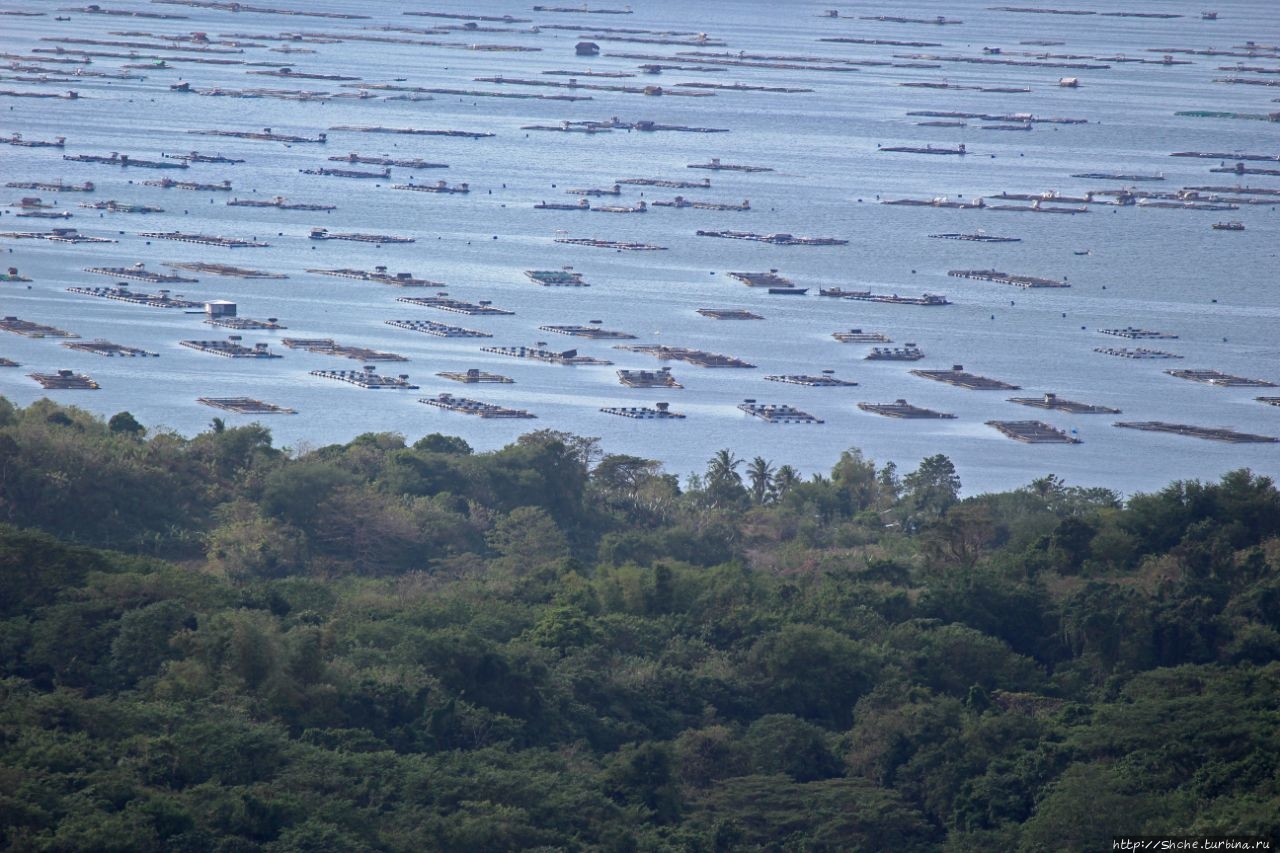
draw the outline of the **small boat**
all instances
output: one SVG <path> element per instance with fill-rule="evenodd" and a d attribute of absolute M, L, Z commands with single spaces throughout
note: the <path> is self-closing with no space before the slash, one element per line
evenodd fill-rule
<path fill-rule="evenodd" d="M 1214 230 L 1235 231 L 1241 231 L 1245 230 L 1245 225 L 1241 222 L 1237 221 L 1216 222 L 1211 226 Z"/>
<path fill-rule="evenodd" d="M 1073 254 L 1079 256 L 1087 256 L 1091 254 L 1091 250 L 1088 249 L 1084 250 L 1077 250 L 1073 251 Z"/>

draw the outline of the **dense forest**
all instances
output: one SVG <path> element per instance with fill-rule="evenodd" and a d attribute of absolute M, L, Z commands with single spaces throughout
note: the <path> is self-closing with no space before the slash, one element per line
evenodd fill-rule
<path fill-rule="evenodd" d="M 964 498 L 954 465 L 940 454 L 903 473 L 849 449 L 826 475 L 802 477 L 792 467 L 723 450 L 684 483 L 651 460 L 609 453 L 593 439 L 543 430 L 483 454 L 456 437 L 373 434 L 305 452 L 275 448 L 266 427 L 213 424 L 194 438 L 149 430 L 125 411 L 107 420 L 44 400 L 20 409 L 0 400 L 0 849 L 24 851 L 935 851 L 1094 851 L 1110 849 L 1112 834 L 1275 834 L 1280 831 L 1280 494 L 1271 480 L 1244 470 L 1134 496 L 1074 487 L 1050 474 L 1012 492 Z"/>

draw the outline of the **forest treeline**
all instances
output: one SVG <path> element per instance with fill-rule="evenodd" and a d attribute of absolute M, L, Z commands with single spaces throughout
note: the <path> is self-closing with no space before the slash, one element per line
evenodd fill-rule
<path fill-rule="evenodd" d="M 1082 853 L 1110 849 L 1112 834 L 1275 835 L 1280 829 L 1280 494 L 1271 480 L 1244 470 L 1126 498 L 1044 477 L 1014 491 L 964 498 L 954 465 L 940 454 L 903 473 L 848 450 L 826 475 L 803 477 L 787 465 L 722 451 L 683 483 L 652 460 L 610 453 L 593 439 L 541 430 L 493 452 L 474 452 L 458 437 L 375 434 L 303 452 L 275 448 L 268 429 L 220 422 L 192 438 L 147 429 L 126 412 L 107 419 L 43 400 L 21 409 L 0 398 L 0 849 L 22 851 L 842 851 Z"/>

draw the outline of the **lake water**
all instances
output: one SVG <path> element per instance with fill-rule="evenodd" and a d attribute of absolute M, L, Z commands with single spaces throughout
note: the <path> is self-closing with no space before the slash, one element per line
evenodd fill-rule
<path fill-rule="evenodd" d="M 80 78 L 71 83 L 28 83 L 35 72 L 3 70 L 6 92 L 79 92 L 77 100 L 0 96 L 0 136 L 67 137 L 65 149 L 0 146 L 4 181 L 93 181 L 94 194 L 4 188 L 0 204 L 35 195 L 75 214 L 67 221 L 0 216 L 2 232 L 69 227 L 117 242 L 79 245 L 0 237 L 0 253 L 34 282 L 0 284 L 0 313 L 159 353 L 160 358 L 107 358 L 63 348 L 56 339 L 0 334 L 0 354 L 22 365 L 0 370 L 0 394 L 24 406 L 44 395 L 106 415 L 127 409 L 150 428 L 199 433 L 217 416 L 234 425 L 261 420 L 280 445 L 302 450 L 374 431 L 457 434 L 484 451 L 537 427 L 601 437 L 604 450 L 661 459 L 672 473 L 698 472 L 718 448 L 822 473 L 849 447 L 906 472 L 931 453 L 952 458 L 969 493 L 1017 487 L 1046 474 L 1130 493 L 1242 467 L 1280 476 L 1280 445 L 1227 443 L 1113 427 L 1116 421 L 1163 421 L 1280 437 L 1280 408 L 1255 400 L 1280 389 L 1211 386 L 1168 376 L 1166 369 L 1207 369 L 1280 383 L 1280 221 L 1271 203 L 1220 211 L 1093 205 L 1081 216 L 885 205 L 878 200 L 988 197 L 997 194 L 1242 185 L 1280 190 L 1280 176 L 1210 173 L 1219 160 L 1169 157 L 1180 150 L 1280 155 L 1280 122 L 1175 114 L 1195 110 L 1258 115 L 1280 111 L 1280 86 L 1215 83 L 1226 76 L 1280 82 L 1280 23 L 1269 0 L 1233 2 L 1213 21 L 1189 3 L 1062 1 L 1061 10 L 1179 13 L 1179 18 L 1032 14 L 961 0 L 946 5 L 947 24 L 868 20 L 859 16 L 935 19 L 940 4 L 725 3 L 632 2 L 630 15 L 540 11 L 514 3 L 280 3 L 285 8 L 372 15 L 369 19 L 333 19 L 120 0 L 102 9 L 187 16 L 170 20 L 75 12 L 51 1 L 11 5 L 43 16 L 0 16 L 0 49 L 32 67 L 54 47 L 140 56 L 94 57 L 87 70 L 112 72 L 165 57 L 167 67 L 130 71 L 144 79 Z M 267 342 L 283 359 L 223 359 L 178 344 L 228 335 L 196 314 L 93 298 L 66 289 L 114 283 L 84 269 L 193 260 L 284 273 L 288 279 L 249 280 L 204 274 L 172 290 L 194 300 L 231 299 L 246 318 L 277 317 L 287 330 L 241 332 L 247 344 Z M 361 362 L 281 347 L 283 337 L 324 338 L 408 356 L 378 370 L 406 374 L 421 390 L 366 390 L 309 374 L 314 369 L 359 369 Z M 655 208 L 642 215 L 535 209 L 536 202 L 576 202 L 566 188 L 608 187 L 621 178 L 703 179 L 708 190 L 631 186 L 592 205 L 685 198 L 750 205 L 749 211 Z M 463 316 L 395 301 L 436 292 L 306 273 L 307 268 L 375 268 L 441 281 L 450 297 L 508 308 L 513 316 Z M 198 89 L 281 89 L 350 94 L 369 84 L 592 98 L 576 101 L 433 94 L 430 100 L 391 100 L 404 92 L 370 88 L 368 99 L 290 100 L 173 93 L 179 81 Z M 538 328 L 595 321 L 649 344 L 696 348 L 748 360 L 755 369 L 712 369 L 614 349 L 615 341 L 572 338 Z M 62 155 L 124 153 L 141 160 L 196 150 L 245 160 L 166 171 L 64 161 Z M 304 175 L 301 168 L 381 169 L 326 160 L 346 153 L 448 163 L 442 171 L 392 167 L 390 180 Z M 920 110 L 1087 119 L 1087 124 L 1034 123 L 1031 131 L 983 129 L 1003 121 L 969 118 L 963 126 L 921 126 Z M 441 391 L 534 412 L 538 420 L 480 420 L 419 403 Z M 612 366 L 558 366 L 480 352 L 481 347 L 540 343 L 612 361 Z M 833 331 L 875 330 L 924 350 L 921 362 L 866 361 L 870 345 L 834 341 Z M 614 118 L 729 131 L 550 133 L 524 127 Z M 985 423 L 1037 419 L 1080 438 L 1081 444 L 1020 444 Z M 828 287 L 912 295 L 943 292 L 953 305 L 925 307 L 821 298 Z M 967 390 L 909 373 L 957 366 L 1022 387 L 1019 392 Z M 949 269 L 989 269 L 1068 281 L 1070 288 L 1024 289 L 946 275 Z M 238 416 L 197 403 L 197 398 L 245 395 L 298 410 L 298 415 Z M 846 245 L 794 246 L 696 236 L 697 229 L 841 238 Z M 737 410 L 744 398 L 802 408 L 824 424 L 770 424 Z M 250 41 L 239 53 L 199 54 L 169 49 L 147 33 Z M 951 420 L 898 420 L 860 411 L 855 404 L 898 400 L 957 415 Z M 256 238 L 270 247 L 229 249 L 141 237 L 148 230 Z M 622 387 L 615 371 L 669 366 L 684 389 L 644 390 Z M 101 391 L 44 391 L 26 374 L 63 369 L 91 374 Z M 1122 410 L 1120 415 L 1050 412 L 1007 401 L 1046 394 Z M 809 291 L 784 297 L 737 283 L 728 272 L 773 270 Z M 463 18 L 407 16 L 404 11 L 499 15 L 531 20 L 424 34 L 378 28 L 465 27 Z M 386 320 L 430 320 L 492 333 L 492 339 L 440 338 L 388 325 Z M 663 95 L 476 82 L 479 76 L 564 83 L 591 85 L 663 86 Z M 311 228 L 415 237 L 402 245 L 308 240 Z M 228 206 L 227 198 L 271 198 L 337 205 L 337 211 L 311 212 Z M 482 139 L 338 131 L 340 124 L 493 133 Z M 651 406 L 663 400 L 685 420 L 633 420 L 601 413 L 601 406 Z M 259 131 L 329 139 L 326 145 L 195 135 L 192 130 Z M 587 288 L 540 288 L 523 272 L 572 266 Z M 764 376 L 829 372 L 858 386 L 819 389 L 764 380 Z M 559 237 L 648 242 L 665 251 L 623 252 L 554 242 Z M 472 368 L 505 374 L 513 385 L 458 385 L 435 374 Z M 440 181 L 469 183 L 467 195 L 395 191 L 390 185 Z M 103 213 L 77 204 L 106 199 L 165 208 L 154 214 Z M 161 178 L 233 185 L 230 194 L 143 186 Z M 1094 351 L 1101 347 L 1162 349 L 1179 360 L 1127 359 Z M 1133 326 L 1176 334 L 1173 340 L 1125 340 L 1098 331 Z M 880 147 L 963 145 L 966 157 L 883 152 Z M 933 239 L 931 233 L 977 232 L 1021 238 L 1005 244 Z M 644 43 L 664 31 L 707 34 L 705 46 Z M 754 173 L 688 169 L 711 158 L 774 169 Z M 697 308 L 745 308 L 765 320 L 708 320 Z M 1084 171 L 1165 176 L 1143 183 L 1070 177 Z M 679 87 L 680 82 L 812 90 L 790 92 Z M 1166 50 L 1212 49 L 1240 55 L 1170 54 L 1183 65 L 1159 63 Z M 602 54 L 582 59 L 573 46 L 592 33 Z M 272 67 L 252 63 L 291 63 L 293 78 L 252 74 Z M 937 47 L 828 41 L 824 38 L 934 43 Z M 1032 64 L 914 60 L 914 54 Z M 352 40 L 353 35 L 437 42 L 430 45 Z M 179 56 L 212 56 L 242 64 L 181 62 Z M 358 76 L 358 82 L 310 79 L 304 73 Z M 688 68 L 639 73 L 647 61 Z M 532 51 L 467 49 L 470 44 L 536 48 Z M 1224 219 L 1244 223 L 1244 231 L 1213 230 Z M 72 40 L 137 42 L 135 49 Z M 1052 68 L 1049 60 L 1107 68 Z M 1044 60 L 1036 52 L 1094 58 Z M 46 64 L 50 76 L 77 66 Z"/>

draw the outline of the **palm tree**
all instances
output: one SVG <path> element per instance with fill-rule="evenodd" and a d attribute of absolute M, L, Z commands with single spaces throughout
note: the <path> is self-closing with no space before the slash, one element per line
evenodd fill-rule
<path fill-rule="evenodd" d="M 747 475 L 750 485 L 750 491 L 755 504 L 762 504 L 772 497 L 775 477 L 775 471 L 771 463 L 760 456 L 756 456 L 747 468 Z"/>
<path fill-rule="evenodd" d="M 773 476 L 772 488 L 775 499 L 784 496 L 801 481 L 801 476 L 795 468 L 788 464 L 784 464 L 777 469 Z"/>
<path fill-rule="evenodd" d="M 715 453 L 708 463 L 706 474 L 708 487 L 741 485 L 742 481 L 741 475 L 737 472 L 737 468 L 742 464 L 742 460 L 735 456 L 730 449 L 721 449 Z"/>

